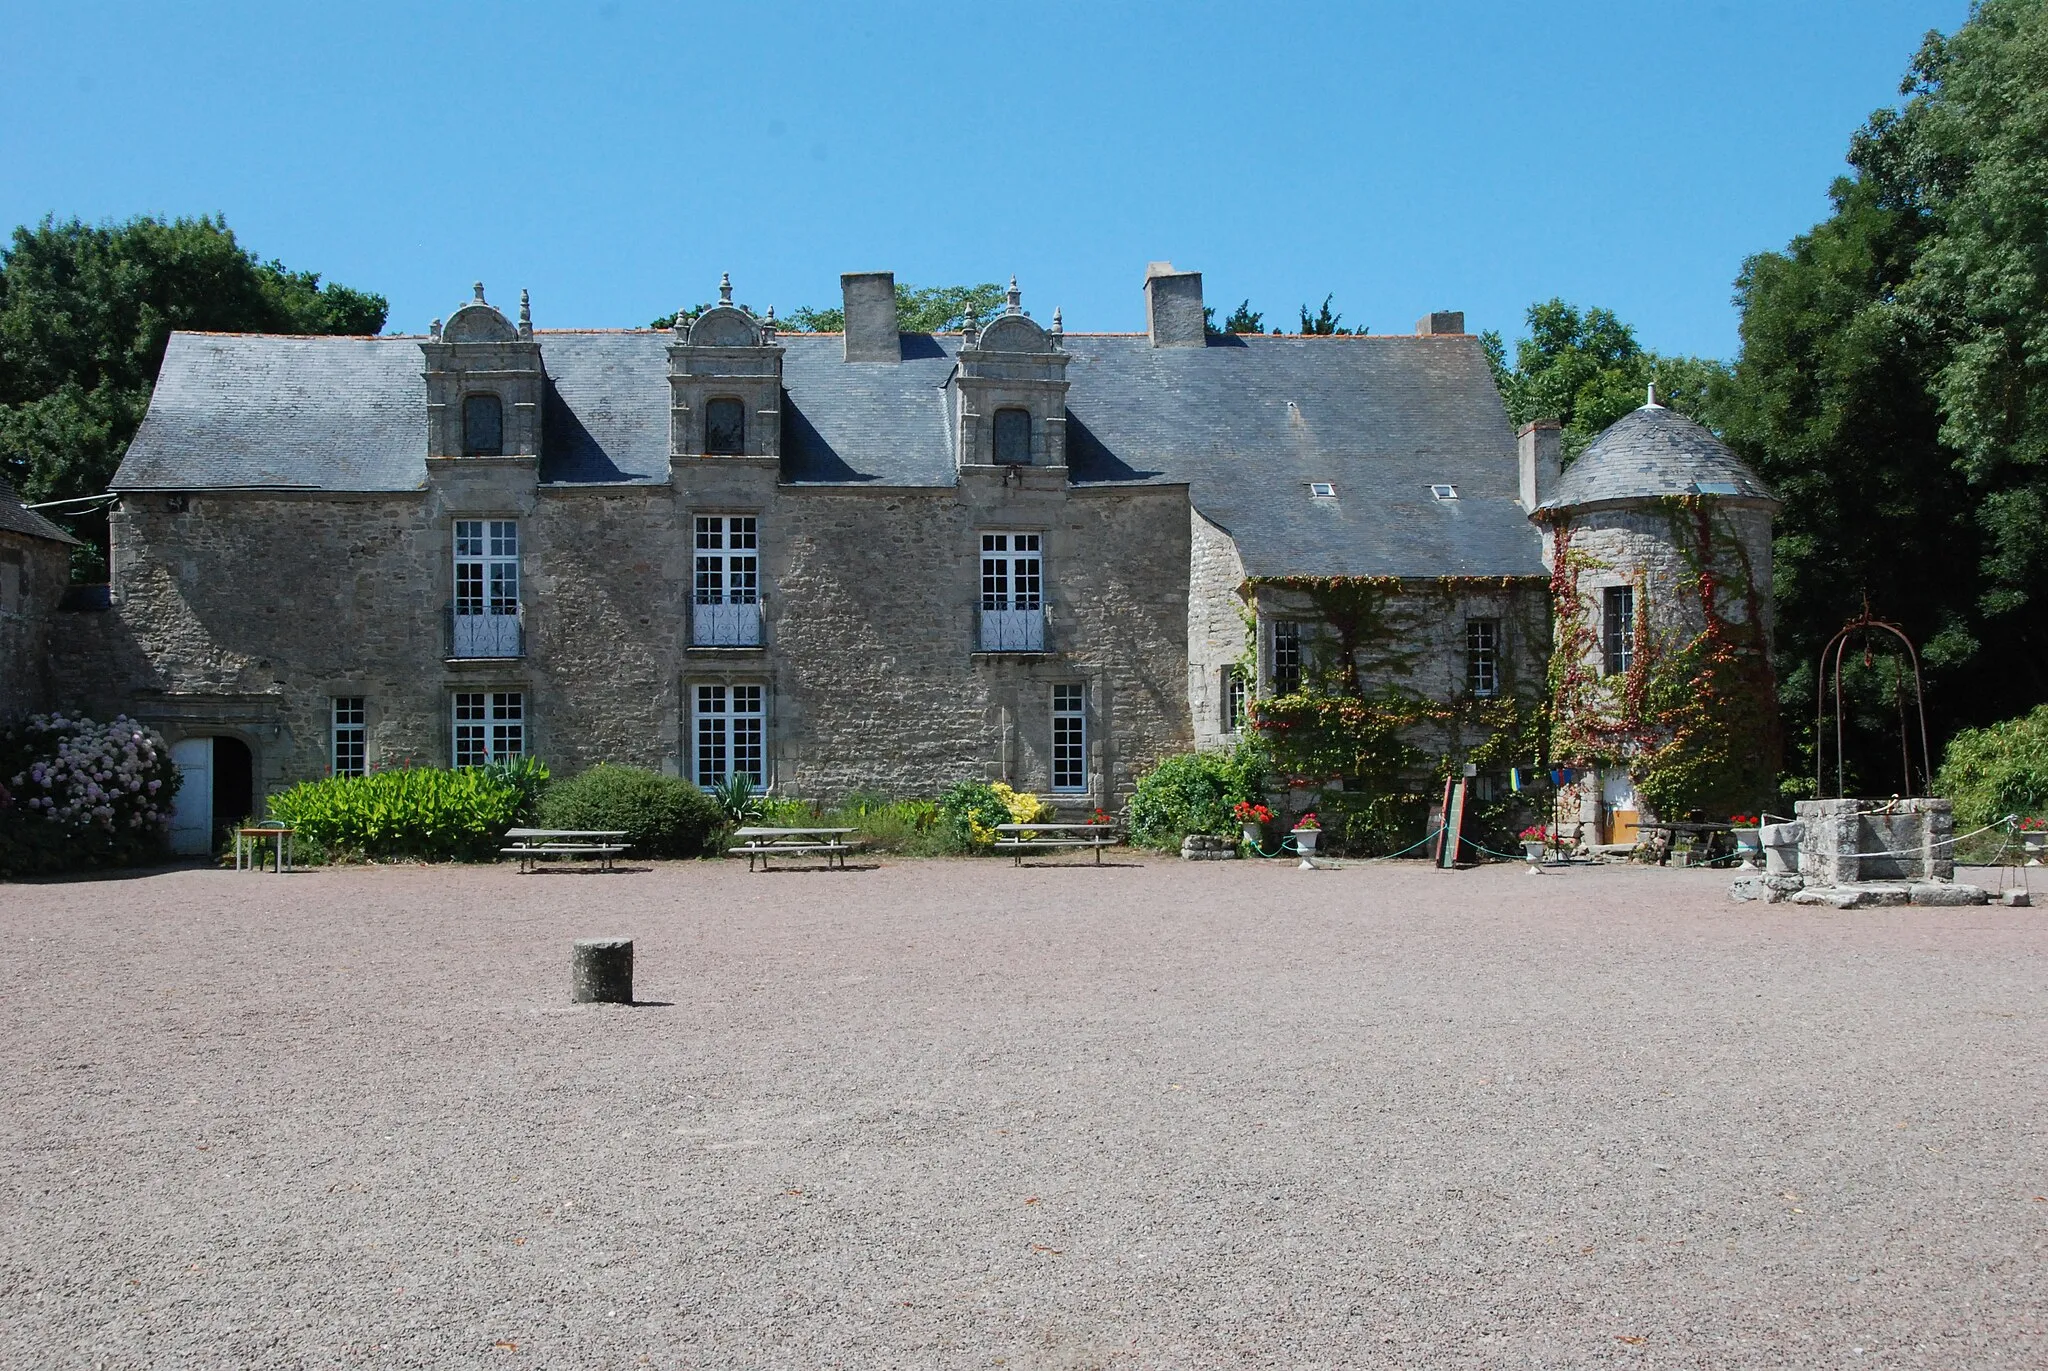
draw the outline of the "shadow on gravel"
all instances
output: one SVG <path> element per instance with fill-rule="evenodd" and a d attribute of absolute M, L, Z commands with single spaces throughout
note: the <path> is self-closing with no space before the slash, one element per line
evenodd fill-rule
<path fill-rule="evenodd" d="M 1144 869 L 1145 864 L 1140 862 L 1126 862 L 1106 861 L 1102 862 L 1041 860 L 1039 861 L 1024 861 L 1015 865 L 1022 868 L 1035 869 Z"/>
<path fill-rule="evenodd" d="M 538 868 L 523 875 L 568 876 L 576 877 L 639 874 L 649 874 L 655 869 L 650 867 L 630 867 L 620 866 L 607 869 L 594 866 L 576 867 L 563 866 L 557 867 Z"/>
<path fill-rule="evenodd" d="M 835 867 L 790 867 L 776 868 L 764 867 L 759 871 L 749 874 L 798 875 L 837 874 L 845 872 L 873 871 L 881 869 L 881 863 L 867 863 Z"/>

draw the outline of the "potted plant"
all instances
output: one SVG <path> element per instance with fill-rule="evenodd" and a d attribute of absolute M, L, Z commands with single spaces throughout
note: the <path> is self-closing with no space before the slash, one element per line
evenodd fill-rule
<path fill-rule="evenodd" d="M 1729 820 L 1735 845 L 1743 867 L 1750 870 L 1756 869 L 1761 850 L 1760 830 L 1761 826 L 1761 817 L 1733 814 Z"/>
<path fill-rule="evenodd" d="M 2048 852 L 2048 820 L 2040 817 L 2027 817 L 2019 820 L 2016 829 L 2022 841 L 2023 848 L 2028 857 L 2027 866 L 2039 866 L 2043 855 Z"/>
<path fill-rule="evenodd" d="M 1240 824 L 1243 842 L 1256 849 L 1262 842 L 1264 828 L 1273 821 L 1273 816 L 1268 806 L 1242 800 L 1233 806 L 1232 817 Z"/>
<path fill-rule="evenodd" d="M 1320 823 L 1316 814 L 1312 811 L 1302 815 L 1290 831 L 1290 836 L 1294 839 L 1296 849 L 1302 856 L 1302 869 L 1313 869 L 1313 855 L 1316 849 L 1320 831 Z"/>
<path fill-rule="evenodd" d="M 1533 867 L 1539 866 L 1544 859 L 1547 843 L 1547 829 L 1541 824 L 1530 826 L 1520 831 L 1519 836 L 1524 852 L 1525 858 Z"/>

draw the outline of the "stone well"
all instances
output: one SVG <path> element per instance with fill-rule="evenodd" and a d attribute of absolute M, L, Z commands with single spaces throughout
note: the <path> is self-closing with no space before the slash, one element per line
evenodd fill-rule
<path fill-rule="evenodd" d="M 1867 882 L 1952 880 L 1954 873 L 1952 808 L 1948 799 L 1843 799 L 1798 801 L 1794 810 L 1803 829 L 1799 847 L 1801 876 L 1807 886 L 1839 886 Z"/>

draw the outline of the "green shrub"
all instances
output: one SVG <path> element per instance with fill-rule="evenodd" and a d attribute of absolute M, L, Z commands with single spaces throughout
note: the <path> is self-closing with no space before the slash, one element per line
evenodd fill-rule
<path fill-rule="evenodd" d="M 1262 802 L 1264 774 L 1262 755 L 1252 746 L 1241 744 L 1231 751 L 1204 751 L 1168 756 L 1139 780 L 1127 810 L 1130 838 L 1133 843 L 1163 849 L 1175 849 L 1188 834 L 1235 835 L 1239 828 L 1230 811 L 1240 801 Z"/>
<path fill-rule="evenodd" d="M 723 829 L 725 817 L 716 799 L 689 782 L 646 769 L 602 763 L 574 777 L 551 785 L 540 799 L 540 825 L 551 828 L 624 831 L 634 854 L 645 857 L 690 857 L 703 853 Z"/>
<path fill-rule="evenodd" d="M 994 785 L 986 781 L 968 780 L 957 783 L 942 794 L 937 803 L 939 823 L 944 839 L 943 849 L 954 852 L 984 851 L 994 842 L 996 826 L 1013 822 L 1012 811 Z"/>
<path fill-rule="evenodd" d="M 145 864 L 166 858 L 169 820 L 180 778 L 161 736 L 122 715 L 105 725 L 59 714 L 38 715 L 0 731 L 0 876 L 17 876 L 89 868 Z"/>
<path fill-rule="evenodd" d="M 1936 793 L 1952 802 L 1958 831 L 1977 829 L 2011 814 L 2030 816 L 2048 812 L 2048 705 L 2042 705 L 2025 715 L 1982 728 L 1959 731 L 1948 744 L 1935 784 Z"/>
<path fill-rule="evenodd" d="M 501 769 L 392 768 L 357 777 L 337 777 L 305 782 L 269 798 L 269 816 L 288 823 L 326 851 L 376 859 L 491 860 L 506 829 L 520 823 L 528 803 L 526 782 L 538 787 L 547 773 L 537 762 L 517 780 Z"/>

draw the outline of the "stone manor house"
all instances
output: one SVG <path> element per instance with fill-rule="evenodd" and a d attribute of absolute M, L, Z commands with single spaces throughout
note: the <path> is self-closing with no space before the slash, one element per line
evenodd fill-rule
<path fill-rule="evenodd" d="M 188 777 L 179 841 L 203 847 L 211 823 L 298 779 L 410 762 L 467 764 L 531 753 L 565 774 L 604 759 L 656 767 L 711 786 L 738 772 L 792 795 L 931 794 L 968 775 L 1006 780 L 1076 808 L 1115 807 L 1159 756 L 1232 738 L 1249 690 L 1284 693 L 1298 685 L 1320 631 L 1303 609 L 1302 578 L 1375 577 L 1432 588 L 1412 635 L 1407 684 L 1429 696 L 1481 696 L 1541 677 L 1551 638 L 1546 534 L 1533 515 L 1559 486 L 1556 426 L 1510 427 L 1480 345 L 1457 313 L 1430 313 L 1406 336 L 1218 336 L 1205 331 L 1201 275 L 1156 262 L 1146 271 L 1147 333 L 1068 333 L 1025 312 L 1013 281 L 1006 310 L 947 335 L 900 332 L 890 273 L 844 276 L 844 335 L 783 334 L 720 291 L 721 303 L 673 330 L 535 330 L 524 294 L 513 319 L 476 294 L 424 337 L 172 336 L 148 413 L 114 481 L 110 607 L 65 617 L 49 699 L 139 717 L 166 733 Z M 1605 509 L 1699 475 L 1682 460 L 1653 472 L 1624 452 L 1588 503 Z M 1708 464 L 1755 503 L 1769 497 L 1721 448 Z"/>

